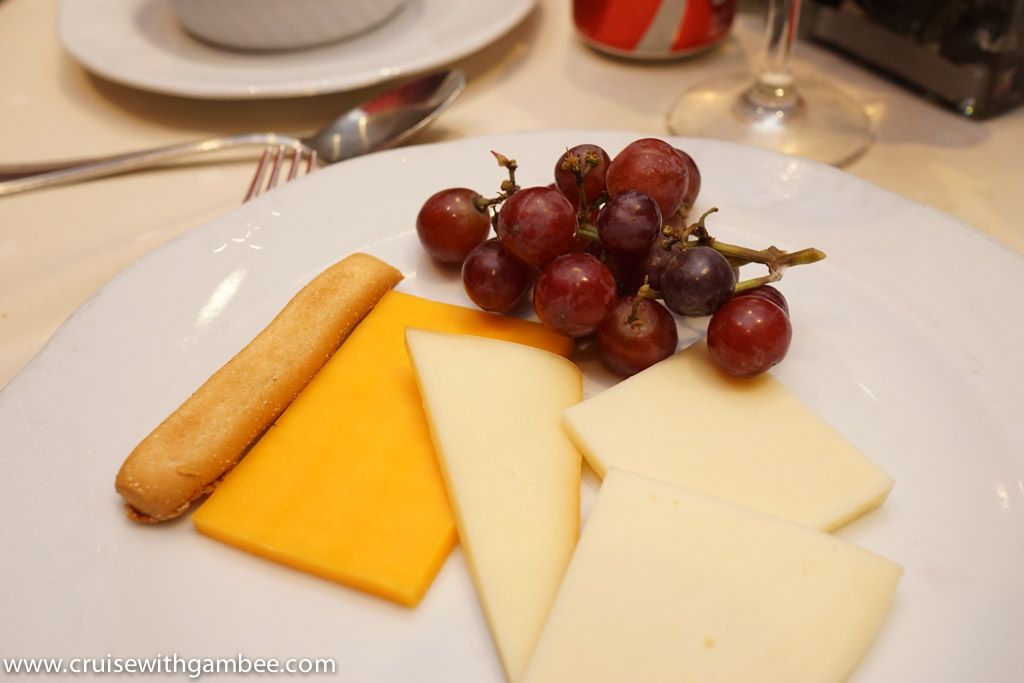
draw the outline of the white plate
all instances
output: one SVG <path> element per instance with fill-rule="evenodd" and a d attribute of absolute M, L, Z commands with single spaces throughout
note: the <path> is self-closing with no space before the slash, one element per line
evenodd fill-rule
<path fill-rule="evenodd" d="M 378 254 L 407 273 L 401 289 L 432 298 L 466 303 L 456 275 L 438 270 L 420 251 L 411 226 L 421 200 L 442 186 L 469 185 L 489 193 L 502 178 L 489 150 L 517 157 L 525 183 L 547 183 L 559 151 L 578 142 L 597 142 L 613 153 L 636 135 L 596 131 L 553 131 L 475 139 L 382 153 L 335 166 L 276 191 L 163 247 L 117 276 L 69 320 L 41 353 L 0 395 L 0 652 L 4 656 L 97 657 L 113 656 L 332 657 L 346 681 L 501 681 L 501 673 L 460 552 L 454 552 L 419 607 L 411 611 L 235 550 L 196 534 L 187 519 L 153 528 L 126 522 L 111 484 L 123 457 L 145 434 L 265 324 L 298 287 L 324 267 L 355 249 Z M 697 209 L 720 206 L 709 227 L 722 238 L 752 245 L 817 246 L 830 254 L 826 262 L 789 271 L 783 283 L 793 311 L 795 342 L 776 375 L 896 479 L 886 506 L 838 532 L 840 536 L 882 553 L 907 568 L 891 616 L 855 677 L 856 681 L 1018 681 L 1024 663 L 1024 427 L 1024 328 L 1018 304 L 1024 288 L 1024 258 L 944 214 L 906 201 L 832 168 L 724 143 L 678 140 L 699 162 L 705 181 Z M 591 366 L 589 392 L 604 380 Z"/>
<path fill-rule="evenodd" d="M 500 37 L 527 16 L 536 0 L 411 0 L 400 12 L 375 29 L 343 41 L 304 50 L 260 53 L 225 50 L 202 42 L 183 31 L 166 0 L 61 0 L 57 30 L 64 46 L 75 60 L 102 77 L 133 87 L 169 94 L 214 99 L 290 97 L 350 90 L 436 67 L 472 53 Z"/>

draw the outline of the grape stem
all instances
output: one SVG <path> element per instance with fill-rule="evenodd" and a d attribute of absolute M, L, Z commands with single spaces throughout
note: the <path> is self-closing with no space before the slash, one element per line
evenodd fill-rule
<path fill-rule="evenodd" d="M 769 274 L 739 282 L 734 287 L 735 292 L 745 291 L 781 279 L 785 269 L 791 266 L 811 264 L 826 258 L 826 254 L 821 250 L 811 247 L 792 252 L 788 252 L 773 246 L 760 250 L 756 250 L 719 241 L 708 233 L 705 223 L 707 217 L 718 211 L 717 207 L 712 207 L 703 213 L 696 222 L 678 230 L 666 225 L 663 229 L 663 233 L 671 238 L 669 248 L 679 247 L 683 249 L 693 246 L 709 246 L 725 256 L 732 266 L 737 267 L 751 263 L 758 263 L 767 266 Z"/>
<path fill-rule="evenodd" d="M 491 199 L 478 194 L 474 198 L 474 204 L 478 210 L 485 211 L 502 203 L 510 196 L 520 189 L 515 180 L 515 173 L 518 167 L 516 161 L 498 152 L 492 150 L 491 153 L 497 161 L 499 166 L 507 169 L 509 177 L 500 184 L 499 194 Z M 492 215 L 492 224 L 495 219 Z"/>
<path fill-rule="evenodd" d="M 705 224 L 706 218 L 720 209 L 714 206 L 703 213 L 696 222 L 686 226 L 682 230 L 675 232 L 669 225 L 663 228 L 664 233 L 674 238 L 672 245 L 682 242 L 685 246 L 688 239 L 692 236 L 696 236 L 698 240 L 706 240 L 712 238 L 707 231 Z M 682 217 L 685 218 L 685 213 Z"/>
<path fill-rule="evenodd" d="M 644 299 L 654 299 L 658 298 L 658 293 L 649 286 L 649 278 L 645 276 L 644 281 L 634 297 L 630 313 L 625 322 L 634 327 L 640 324 L 639 317 L 639 306 Z"/>
<path fill-rule="evenodd" d="M 577 232 L 578 236 L 591 241 L 600 242 L 600 238 L 598 232 L 597 227 L 591 223 L 583 221 L 585 222 L 580 222 Z"/>
<path fill-rule="evenodd" d="M 766 249 L 755 251 L 750 249 L 729 244 L 710 238 L 709 245 L 724 255 L 732 262 L 741 261 L 745 263 L 757 262 L 767 266 L 769 271 L 767 275 L 741 281 L 737 283 L 733 291 L 737 292 L 755 288 L 781 279 L 785 269 L 791 266 L 812 264 L 827 257 L 825 253 L 815 248 L 807 248 L 791 253 L 771 246 Z"/>
<path fill-rule="evenodd" d="M 520 189 L 515 180 L 515 173 L 518 167 L 516 161 L 498 152 L 492 150 L 492 154 L 497 161 L 499 166 L 507 169 L 509 176 L 507 183 L 503 182 L 501 186 L 501 191 L 509 195 Z"/>
<path fill-rule="evenodd" d="M 572 174 L 575 180 L 577 189 L 577 201 L 578 205 L 577 216 L 578 223 L 582 226 L 589 217 L 590 210 L 594 205 L 587 205 L 584 187 L 586 178 L 590 171 L 601 162 L 601 157 L 595 151 L 587 151 L 581 157 L 567 149 L 561 164 L 561 169 Z"/>

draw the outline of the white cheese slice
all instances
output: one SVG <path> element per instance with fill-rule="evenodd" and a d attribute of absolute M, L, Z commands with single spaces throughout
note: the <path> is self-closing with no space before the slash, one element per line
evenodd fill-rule
<path fill-rule="evenodd" d="M 858 664 L 884 621 L 903 570 L 886 559 L 821 532 L 617 468 L 607 474 L 522 683 L 721 682 L 826 683 L 844 680 Z"/>
<path fill-rule="evenodd" d="M 714 366 L 703 343 L 675 355 L 566 411 L 565 427 L 599 476 L 615 466 L 722 498 L 819 529 L 832 530 L 883 503 L 893 484 L 890 478 L 769 374 L 750 379 L 732 379 Z"/>
<path fill-rule="evenodd" d="M 582 376 L 574 364 L 555 354 L 510 342 L 409 329 L 406 338 L 459 533 L 481 603 L 507 675 L 512 682 L 519 679 L 553 601 L 578 536 L 581 457 L 561 427 L 563 410 L 582 399 Z"/>

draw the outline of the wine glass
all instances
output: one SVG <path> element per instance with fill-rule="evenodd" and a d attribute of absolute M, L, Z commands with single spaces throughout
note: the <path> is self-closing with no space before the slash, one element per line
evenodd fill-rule
<path fill-rule="evenodd" d="M 753 79 L 749 74 L 715 79 L 698 85 L 682 94 L 668 113 L 667 126 L 673 134 L 730 140 L 767 148 L 839 166 L 849 163 L 870 146 L 872 139 L 871 122 L 863 106 L 830 83 L 808 79 L 795 80 L 788 64 L 799 16 L 800 0 L 769 0 L 766 53 L 758 74 Z"/>

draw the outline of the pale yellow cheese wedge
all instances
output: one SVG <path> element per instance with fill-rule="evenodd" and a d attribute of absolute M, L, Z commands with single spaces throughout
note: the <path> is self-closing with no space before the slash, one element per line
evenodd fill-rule
<path fill-rule="evenodd" d="M 886 618 L 902 569 L 890 561 L 827 534 L 617 468 L 607 474 L 522 683 L 676 683 L 682 681 L 705 683 L 830 683 L 844 680 L 860 661 Z"/>
<path fill-rule="evenodd" d="M 548 612 L 578 536 L 581 457 L 559 426 L 564 409 L 582 399 L 582 376 L 574 364 L 555 354 L 511 342 L 409 329 L 406 338 L 435 447 L 475 586 L 508 678 L 518 680 Z"/>
<path fill-rule="evenodd" d="M 717 370 L 702 343 L 677 354 L 566 411 L 566 430 L 600 477 L 613 466 L 628 469 L 823 530 L 833 530 L 883 503 L 893 484 L 890 478 L 772 376 L 766 375 L 751 379 L 734 379 Z"/>

